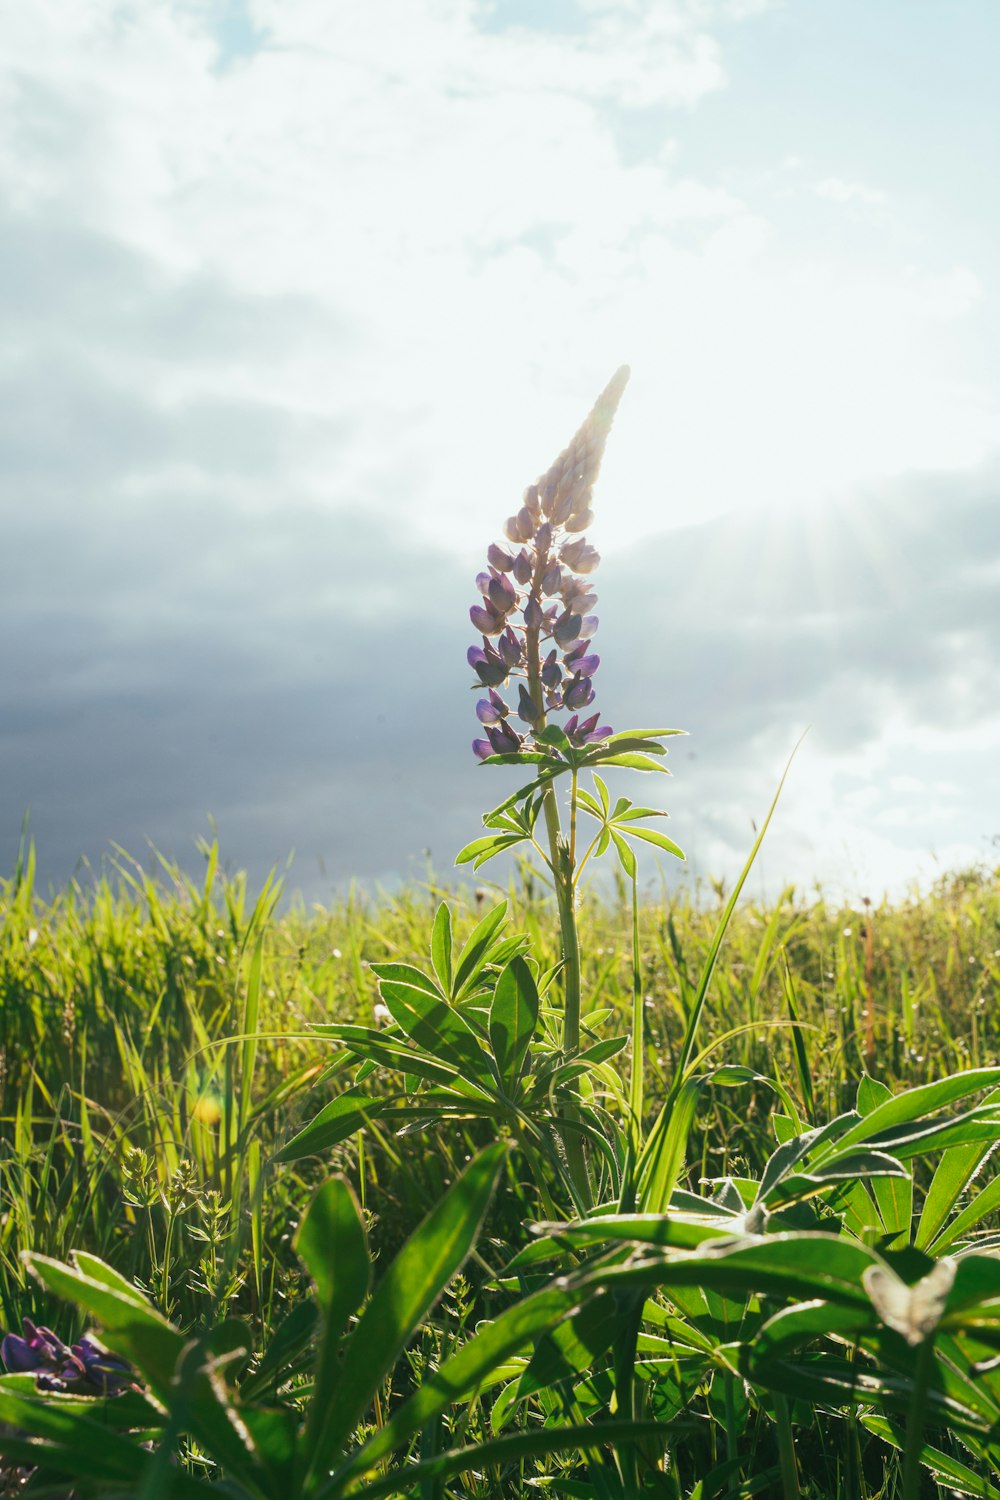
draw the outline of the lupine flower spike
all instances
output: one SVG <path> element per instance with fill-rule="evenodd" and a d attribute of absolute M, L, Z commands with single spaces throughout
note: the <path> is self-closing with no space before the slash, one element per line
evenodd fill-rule
<path fill-rule="evenodd" d="M 562 727 L 576 748 L 608 738 L 613 730 L 600 722 L 598 712 L 580 716 L 595 700 L 593 680 L 601 659 L 591 648 L 598 621 L 592 612 L 598 599 L 589 580 L 601 558 L 582 534 L 592 521 L 591 499 L 611 425 L 630 372 L 623 365 L 606 388 L 570 444 L 538 482 L 526 490 L 520 510 L 508 519 L 504 528 L 507 546 L 495 542 L 487 551 L 487 567 L 475 580 L 482 600 L 470 609 L 470 618 L 483 644 L 470 646 L 467 658 L 487 696 L 477 703 L 477 715 L 486 735 L 473 741 L 473 751 L 479 759 L 537 749 L 535 737 L 545 727 L 551 714 L 569 713 Z M 508 701 L 498 689 L 512 691 L 516 680 L 516 702 Z"/>

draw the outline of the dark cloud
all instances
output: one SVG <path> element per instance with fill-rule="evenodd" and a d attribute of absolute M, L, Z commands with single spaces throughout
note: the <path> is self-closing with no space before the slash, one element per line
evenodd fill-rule
<path fill-rule="evenodd" d="M 294 505 L 249 520 L 229 502 L 175 503 L 160 494 L 131 530 L 78 513 L 48 537 L 29 511 L 12 516 L 19 554 L 46 559 L 41 570 L 6 569 L 0 623 L 9 651 L 1 742 L 0 824 L 12 846 L 24 807 L 30 803 L 44 876 L 64 880 L 81 854 L 97 860 L 111 839 L 140 854 L 148 837 L 168 853 L 193 860 L 193 840 L 215 816 L 227 856 L 258 874 L 296 849 L 295 879 L 315 894 L 352 875 L 375 877 L 416 869 L 426 848 L 444 869 L 510 780 L 475 766 L 467 748 L 475 728 L 463 659 L 471 583 L 457 565 L 367 522 Z M 940 482 L 937 523 L 927 503 L 908 530 L 894 498 L 864 507 L 868 535 L 895 538 L 894 575 L 836 538 L 851 536 L 851 512 L 831 514 L 827 542 L 816 550 L 807 519 L 784 517 L 769 548 L 760 521 L 718 523 L 658 537 L 602 566 L 601 703 L 615 722 L 674 722 L 695 732 L 672 747 L 676 780 L 667 787 L 677 837 L 694 848 L 715 838 L 739 850 L 780 761 L 807 722 L 819 749 L 831 755 L 875 737 L 889 712 L 905 714 L 915 736 L 945 719 L 961 730 L 1000 701 L 1000 616 L 979 603 L 1000 558 L 1000 541 L 990 528 L 995 489 L 988 479 Z M 996 790 L 985 804 L 979 790 L 979 813 L 1000 825 Z M 966 546 L 949 522 L 964 517 Z"/>
<path fill-rule="evenodd" d="M 478 830 L 481 810 L 517 784 L 514 776 L 476 767 L 468 748 L 476 728 L 465 660 L 473 571 L 386 522 L 388 486 L 407 484 L 406 459 L 387 448 L 351 506 L 318 507 L 300 480 L 303 456 L 331 455 L 331 489 L 340 484 L 335 457 L 353 438 L 349 403 L 329 402 L 338 417 L 306 419 L 274 403 L 224 394 L 240 361 L 350 342 L 350 327 L 299 299 L 240 296 L 206 276 L 168 276 L 141 256 L 79 229 L 23 216 L 0 224 L 0 839 L 12 854 L 24 809 L 30 805 L 43 880 L 65 881 L 83 856 L 96 863 L 113 842 L 141 855 L 147 842 L 195 864 L 194 839 L 216 818 L 226 858 L 260 876 L 296 849 L 295 882 L 320 895 L 342 879 L 413 872 L 429 848 L 441 870 Z M 1000 829 L 997 783 L 975 785 L 962 740 L 1000 705 L 1000 474 L 903 480 L 822 514 L 733 519 L 662 535 L 607 559 L 601 570 L 601 705 L 615 725 L 673 723 L 693 732 L 671 750 L 677 779 L 666 788 L 678 840 L 693 850 L 743 851 L 792 743 L 810 723 L 809 753 L 829 762 L 876 740 L 889 717 L 921 735 L 944 724 L 955 732 L 954 779 L 966 782 L 956 816 L 971 837 Z M 208 370 L 205 394 L 165 401 L 142 371 L 163 372 Z"/>

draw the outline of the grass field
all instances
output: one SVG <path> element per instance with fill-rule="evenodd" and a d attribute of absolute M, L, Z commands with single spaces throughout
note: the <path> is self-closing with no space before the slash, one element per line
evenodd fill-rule
<path fill-rule="evenodd" d="M 352 1183 L 370 1239 L 375 1281 L 495 1129 L 489 1119 L 430 1121 L 400 1133 L 391 1118 L 376 1118 L 318 1153 L 275 1164 L 274 1155 L 353 1079 L 358 1061 L 311 1028 L 327 1023 L 384 1024 L 376 964 L 427 966 L 434 912 L 447 899 L 458 947 L 502 894 L 509 903 L 510 930 L 524 936 L 541 975 L 559 960 L 559 921 L 527 868 L 502 892 L 424 884 L 378 900 L 355 896 L 328 910 L 276 907 L 273 887 L 252 898 L 243 879 L 223 877 L 214 847 L 198 884 L 165 863 L 154 878 L 124 864 L 117 879 L 41 900 L 27 847 L 13 878 L 0 888 L 0 1310 L 4 1331 L 20 1330 L 26 1316 L 70 1342 L 95 1321 L 25 1269 L 24 1250 L 62 1262 L 84 1250 L 116 1269 L 180 1330 L 202 1332 L 235 1315 L 249 1327 L 259 1363 L 288 1314 L 309 1304 L 312 1283 L 292 1242 L 310 1196 L 334 1169 Z M 708 993 L 699 1046 L 718 1043 L 710 1064 L 728 1069 L 704 1085 L 694 1105 L 676 1191 L 705 1195 L 718 1179 L 759 1180 L 775 1147 L 774 1115 L 794 1107 L 805 1130 L 851 1109 L 866 1076 L 899 1091 L 1000 1062 L 1000 881 L 986 869 L 946 876 L 932 889 L 895 905 L 843 909 L 787 890 L 771 907 L 749 902 L 736 908 Z M 671 1457 L 649 1494 L 893 1495 L 903 1480 L 891 1441 L 858 1398 L 817 1400 L 782 1429 L 772 1396 L 739 1379 L 703 1372 L 674 1404 L 659 1396 L 654 1362 L 644 1373 L 648 1409 L 672 1430 Z M 573 1211 L 556 1182 L 538 1182 L 515 1149 L 507 1158 L 472 1255 L 375 1389 L 356 1432 L 369 1434 L 478 1323 L 504 1306 L 503 1268 L 529 1241 L 527 1222 Z M 647 1129 L 669 1094 L 704 962 L 727 894 L 709 887 L 642 906 L 640 959 Z M 634 994 L 629 889 L 614 899 L 583 898 L 582 1040 L 589 1046 L 631 1031 Z M 458 1475 L 420 1480 L 420 1495 L 625 1494 L 629 1478 L 619 1462 L 612 1481 L 584 1451 L 472 1464 Z M 524 1434 L 564 1416 L 586 1418 L 609 1365 L 599 1348 L 587 1372 L 590 1407 L 570 1380 L 548 1382 L 498 1421 L 496 1387 L 426 1427 L 410 1458 L 456 1436 L 482 1444 L 510 1425 Z M 188 1472 L 206 1486 L 221 1470 L 198 1438 L 175 1433 Z M 997 1473 L 982 1433 L 971 1448 L 954 1439 L 948 1452 L 984 1476 Z M 312 1387 L 293 1365 L 276 1397 L 300 1406 Z M 988 1147 L 955 1202 L 961 1205 L 989 1180 Z M 798 1473 L 782 1468 L 781 1431 L 793 1432 Z M 935 1164 L 911 1162 L 918 1206 Z M 663 1320 L 692 1308 L 680 1295 L 660 1297 Z M 729 1297 L 707 1312 L 732 1318 Z M 392 1070 L 368 1081 L 377 1094 Z"/>

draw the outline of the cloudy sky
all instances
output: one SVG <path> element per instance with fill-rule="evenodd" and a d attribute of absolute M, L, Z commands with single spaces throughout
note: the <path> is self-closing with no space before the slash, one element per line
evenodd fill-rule
<path fill-rule="evenodd" d="M 873 897 L 995 855 L 1000 819 L 1000 207 L 998 194 L 1000 12 L 991 0 L 83 0 L 0 0 L 0 844 L 8 870 L 28 806 L 43 882 L 61 883 L 118 845 L 143 858 L 149 842 L 197 870 L 196 839 L 217 825 L 225 861 L 260 876 L 295 850 L 291 883 L 320 900 L 352 876 L 385 881 L 449 865 L 508 782 L 469 754 L 476 727 L 465 659 L 474 573 L 520 494 L 564 445 L 617 365 L 633 367 L 597 494 L 602 711 L 610 721 L 682 725 L 665 799 L 694 876 L 734 873 L 797 739 L 807 727 L 758 879 Z"/>

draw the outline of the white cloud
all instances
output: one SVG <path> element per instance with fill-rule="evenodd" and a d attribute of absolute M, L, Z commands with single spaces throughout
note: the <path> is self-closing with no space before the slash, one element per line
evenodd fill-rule
<path fill-rule="evenodd" d="M 814 191 L 818 196 L 840 203 L 850 203 L 879 204 L 885 202 L 885 195 L 881 190 L 870 187 L 861 182 L 848 180 L 835 176 L 831 176 L 816 183 Z"/>

